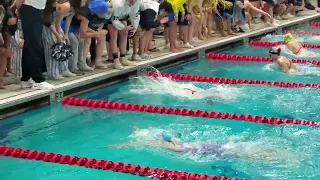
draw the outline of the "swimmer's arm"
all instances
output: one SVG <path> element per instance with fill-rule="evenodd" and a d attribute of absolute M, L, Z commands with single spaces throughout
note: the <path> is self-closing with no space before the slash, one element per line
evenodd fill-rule
<path fill-rule="evenodd" d="M 290 71 L 290 70 L 287 65 L 282 62 L 280 64 L 281 68 L 285 73 L 289 73 Z"/>
<path fill-rule="evenodd" d="M 114 145 L 104 146 L 100 148 L 131 148 L 145 146 L 163 147 L 164 146 L 160 144 L 155 142 L 146 142 L 142 143 L 143 142 L 139 143 L 126 143 Z"/>

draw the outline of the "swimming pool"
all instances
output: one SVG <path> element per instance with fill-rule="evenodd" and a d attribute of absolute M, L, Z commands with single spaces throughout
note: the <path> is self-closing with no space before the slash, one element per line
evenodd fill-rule
<path fill-rule="evenodd" d="M 125 162 L 184 171 L 253 179 L 319 179 L 318 165 L 320 161 L 319 153 L 320 135 L 318 128 L 289 125 L 275 126 L 261 124 L 227 120 L 207 119 L 192 117 L 152 114 L 68 106 L 62 106 L 60 103 L 27 112 L 0 122 L 0 134 L 1 144 L 59 153 Z M 108 100 L 121 102 L 206 110 L 287 118 L 304 119 L 320 121 L 320 90 L 300 88 L 291 89 L 256 85 L 223 85 L 213 86 L 209 83 L 175 82 L 167 82 L 156 89 L 148 77 L 143 77 L 91 92 L 80 96 L 84 98 Z M 259 142 L 264 146 L 269 146 L 291 151 L 294 157 L 285 154 L 281 154 L 288 159 L 299 157 L 300 163 L 285 163 L 281 160 L 267 161 L 261 161 L 231 157 L 225 158 L 188 154 L 179 156 L 175 153 L 160 149 L 144 148 L 103 149 L 98 147 L 127 142 L 135 140 L 131 136 L 131 126 L 137 126 L 141 128 L 160 127 L 171 132 L 184 141 L 212 141 L 223 144 L 231 141 L 240 142 Z M 0 179 L 58 179 L 62 178 L 87 179 L 141 179 L 141 177 L 111 172 L 101 171 L 75 167 L 1 157 L 1 163 Z M 264 68 L 268 63 L 225 63 L 213 64 L 204 59 L 202 59 L 164 70 L 167 72 L 250 79 L 262 79 L 276 81 L 287 81 L 309 83 L 319 83 L 319 78 L 315 76 L 294 76 L 286 75 L 275 70 L 271 71 Z M 221 90 L 221 97 L 192 98 L 173 91 L 162 91 L 168 85 L 178 87 L 182 84 L 189 86 L 196 86 L 205 90 L 213 87 Z M 223 53 L 227 53 L 266 56 L 268 51 L 253 51 L 250 47 L 243 46 Z"/>

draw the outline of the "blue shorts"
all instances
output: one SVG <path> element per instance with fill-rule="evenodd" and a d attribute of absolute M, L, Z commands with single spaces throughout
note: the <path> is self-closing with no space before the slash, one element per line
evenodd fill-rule
<path fill-rule="evenodd" d="M 302 1 L 296 1 L 296 6 L 302 6 Z"/>
<path fill-rule="evenodd" d="M 175 21 L 175 14 L 173 13 L 168 13 L 168 17 L 167 15 L 168 19 L 168 22 L 163 25 L 169 26 L 169 24 L 174 21 Z"/>
<path fill-rule="evenodd" d="M 80 30 L 80 26 L 77 26 L 70 24 L 69 31 L 68 33 L 79 34 Z M 62 21 L 60 25 L 64 32 L 65 28 L 65 21 Z"/>

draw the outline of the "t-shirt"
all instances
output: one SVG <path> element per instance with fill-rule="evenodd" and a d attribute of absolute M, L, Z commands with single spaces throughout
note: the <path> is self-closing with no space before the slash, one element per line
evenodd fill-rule
<path fill-rule="evenodd" d="M 94 30 L 96 30 L 100 27 L 104 25 L 106 23 L 106 19 L 104 18 L 105 17 L 101 18 L 95 14 L 91 13 L 90 9 L 89 9 L 88 5 L 84 5 L 86 6 L 81 7 L 79 11 L 79 15 L 81 15 L 85 17 L 85 18 L 89 20 L 89 24 L 88 27 Z"/>
<path fill-rule="evenodd" d="M 45 9 L 46 1 L 48 0 L 25 0 L 24 4 L 27 5 L 31 6 L 37 9 L 41 10 Z"/>
<path fill-rule="evenodd" d="M 161 5 L 157 2 L 152 0 L 142 0 L 142 4 L 141 11 L 145 11 L 147 9 L 151 9 L 155 11 L 157 14 L 159 10 L 159 5 Z"/>

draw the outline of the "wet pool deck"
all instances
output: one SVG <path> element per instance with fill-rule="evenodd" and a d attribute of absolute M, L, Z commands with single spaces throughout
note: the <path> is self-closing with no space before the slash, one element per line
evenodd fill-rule
<path fill-rule="evenodd" d="M 0 90 L 0 119 L 6 118 L 5 113 L 13 110 L 17 112 L 40 103 L 45 104 L 49 104 L 57 102 L 64 96 L 62 95 L 77 93 L 89 89 L 106 86 L 106 80 L 114 78 L 118 76 L 124 76 L 127 74 L 136 72 L 139 69 L 166 63 L 175 62 L 179 59 L 181 59 L 192 56 L 197 57 L 201 57 L 208 51 L 213 50 L 222 46 L 229 45 L 241 42 L 242 44 L 246 43 L 251 39 L 258 36 L 274 32 L 278 34 L 282 33 L 284 29 L 297 25 L 302 26 L 307 26 L 310 21 L 318 19 L 320 14 L 313 11 L 307 11 L 300 12 L 300 15 L 296 18 L 292 20 L 284 20 L 279 22 L 277 27 L 268 27 L 262 23 L 255 25 L 254 29 L 247 32 L 226 37 L 222 37 L 217 34 L 213 38 L 198 42 L 196 47 L 193 49 L 188 49 L 176 54 L 168 52 L 168 50 L 164 49 L 164 41 L 163 37 L 159 36 L 156 37 L 156 45 L 161 51 L 152 54 L 153 58 L 149 60 L 138 62 L 136 67 L 128 67 L 121 71 L 113 69 L 111 63 L 107 63 L 109 68 L 106 70 L 95 70 L 90 73 L 72 78 L 67 78 L 62 81 L 48 81 L 56 86 L 55 90 L 49 91 L 27 89 L 29 90 L 21 90 L 19 84 L 15 83 L 14 79 L 11 77 L 4 78 L 7 85 L 7 90 Z M 33 103 L 25 104 L 32 101 Z"/>

